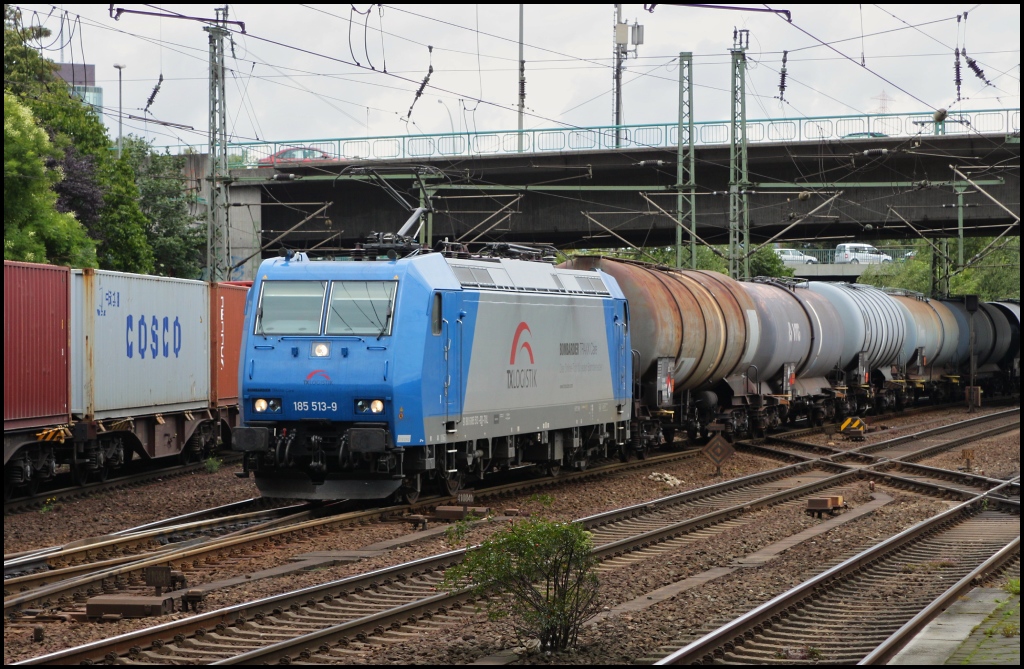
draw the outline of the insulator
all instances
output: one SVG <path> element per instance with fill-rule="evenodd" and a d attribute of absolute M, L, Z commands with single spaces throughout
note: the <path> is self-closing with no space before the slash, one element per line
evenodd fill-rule
<path fill-rule="evenodd" d="M 525 98 L 526 94 L 526 82 L 525 78 L 520 79 L 519 94 L 521 98 Z"/>
<path fill-rule="evenodd" d="M 983 70 L 981 69 L 976 60 L 966 55 L 966 51 L 963 52 L 968 66 L 976 76 L 987 84 L 991 85 L 991 82 L 986 78 Z"/>
<path fill-rule="evenodd" d="M 782 66 L 780 71 L 779 96 L 780 101 L 784 99 L 784 92 L 786 88 L 786 81 L 787 73 L 786 64 L 788 55 L 788 51 L 784 51 L 782 59 Z"/>

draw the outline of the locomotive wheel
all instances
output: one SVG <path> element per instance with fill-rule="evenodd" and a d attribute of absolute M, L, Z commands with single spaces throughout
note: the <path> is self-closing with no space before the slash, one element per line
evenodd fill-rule
<path fill-rule="evenodd" d="M 406 487 L 404 486 L 394 493 L 394 500 L 396 504 L 414 504 L 420 498 L 421 491 L 411 487 Z"/>
<path fill-rule="evenodd" d="M 463 487 L 464 475 L 461 471 L 453 474 L 442 474 L 439 478 L 439 487 L 442 495 L 453 496 Z"/>
<path fill-rule="evenodd" d="M 550 477 L 554 478 L 558 478 L 561 474 L 561 465 L 557 464 L 552 464 L 547 467 L 547 472 Z"/>

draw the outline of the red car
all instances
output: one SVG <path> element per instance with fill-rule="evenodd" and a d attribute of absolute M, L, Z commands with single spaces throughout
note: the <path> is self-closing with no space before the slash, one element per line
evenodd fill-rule
<path fill-rule="evenodd" d="M 310 147 L 293 147 L 282 149 L 271 155 L 258 161 L 258 165 L 263 166 L 271 166 L 283 164 L 305 163 L 316 162 L 342 162 L 343 159 L 333 156 L 321 150 Z"/>

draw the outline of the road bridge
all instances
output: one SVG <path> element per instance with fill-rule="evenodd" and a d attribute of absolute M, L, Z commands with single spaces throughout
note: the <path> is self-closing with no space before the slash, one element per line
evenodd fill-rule
<path fill-rule="evenodd" d="M 230 171 L 229 192 L 233 263 L 264 246 L 264 256 L 281 247 L 324 250 L 353 247 L 372 231 L 396 231 L 409 215 L 388 191 L 386 182 L 413 206 L 430 201 L 434 211 L 424 217 L 421 236 L 425 244 L 448 240 L 554 244 L 565 249 L 670 245 L 676 241 L 677 207 L 675 125 L 628 127 L 623 147 L 609 146 L 608 128 L 558 130 L 562 139 L 556 142 L 555 131 L 533 131 L 523 153 L 513 149 L 516 132 L 316 141 L 231 146 L 235 168 Z M 964 235 L 994 236 L 1013 226 L 1009 234 L 1019 235 L 1019 111 L 977 112 L 947 134 L 925 134 L 913 115 L 865 117 L 860 127 L 829 119 L 828 132 L 810 128 L 806 118 L 789 131 L 793 139 L 776 140 L 778 121 L 749 123 L 749 137 L 749 183 L 742 187 L 749 203 L 750 234 L 753 244 L 781 234 L 779 241 L 810 240 L 831 245 L 841 240 L 915 239 L 919 236 L 956 237 L 961 219 Z M 713 245 L 727 242 L 730 147 L 710 123 L 696 128 L 702 140 L 694 143 L 696 234 Z M 324 153 L 315 158 L 272 163 L 268 157 L 290 146 L 314 148 Z M 322 213 L 304 222 L 305 217 L 330 202 Z M 980 127 L 996 125 L 1000 125 L 996 132 L 979 132 Z M 373 151 L 386 138 L 389 151 Z M 829 206 L 814 210 L 837 193 Z M 901 132 L 891 130 L 899 119 Z M 201 174 L 201 160 L 192 165 Z"/>

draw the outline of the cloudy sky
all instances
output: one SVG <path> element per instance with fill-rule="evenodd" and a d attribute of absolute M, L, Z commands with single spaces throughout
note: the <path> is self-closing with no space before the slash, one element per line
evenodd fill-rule
<path fill-rule="evenodd" d="M 650 13 L 641 5 L 622 5 L 623 20 L 644 25 L 645 41 L 625 64 L 624 123 L 675 122 L 678 102 L 678 52 L 694 52 L 695 119 L 702 122 L 729 118 L 729 56 L 734 28 L 749 29 L 748 119 L 889 112 L 1020 107 L 1020 5 L 770 5 L 792 11 L 792 23 L 773 13 L 659 5 Z M 353 137 L 513 128 L 517 126 L 519 5 L 240 5 L 230 5 L 230 19 L 245 22 L 245 35 L 234 26 L 234 48 L 228 52 L 228 125 L 232 138 L 242 141 Z M 140 117 L 161 73 L 164 80 L 148 111 L 152 118 L 193 127 L 194 132 L 125 119 L 125 133 L 145 134 L 159 144 L 204 144 L 207 122 L 208 38 L 200 22 L 127 14 L 115 22 L 104 5 L 54 5 L 20 4 L 26 22 L 42 23 L 55 33 L 43 46 L 52 60 L 96 64 L 98 85 L 104 88 L 107 124 L 116 135 L 118 102 L 116 63 L 124 63 L 123 113 Z M 611 125 L 614 5 L 525 5 L 526 128 Z M 212 18 L 215 5 L 115 5 L 126 9 Z M 954 50 L 958 47 L 974 59 L 988 84 L 963 63 L 960 103 L 954 81 Z M 782 52 L 788 51 L 785 101 L 778 100 Z M 420 97 L 415 97 L 430 66 L 434 69 Z"/>

